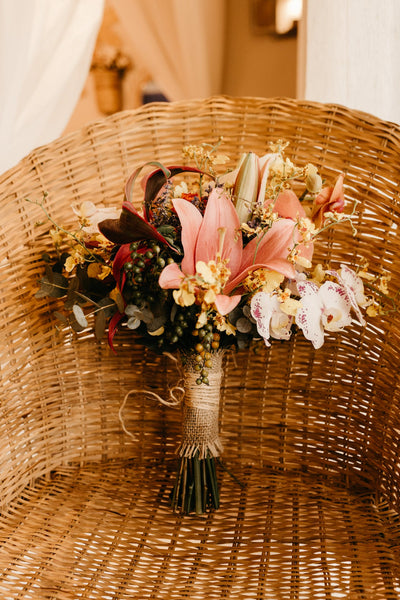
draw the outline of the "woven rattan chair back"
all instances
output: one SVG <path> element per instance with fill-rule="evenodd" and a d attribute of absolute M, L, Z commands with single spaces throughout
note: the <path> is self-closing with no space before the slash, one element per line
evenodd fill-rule
<path fill-rule="evenodd" d="M 143 388 L 164 396 L 179 374 L 169 357 L 158 356 L 132 342 L 128 332 L 122 331 L 116 338 L 116 355 L 90 332 L 77 335 L 62 327 L 54 315 L 58 302 L 34 298 L 43 269 L 42 253 L 50 250 L 49 223 L 40 207 L 25 200 L 42 201 L 48 214 L 57 224 L 74 225 L 73 205 L 88 200 L 108 206 L 121 206 L 124 182 L 136 166 L 154 158 L 166 164 L 182 163 L 182 146 L 221 139 L 221 150 L 234 161 L 245 151 L 267 152 L 269 142 L 283 139 L 290 143 L 286 153 L 296 164 L 315 163 L 329 182 L 343 171 L 347 201 L 359 201 L 354 219 L 356 237 L 347 225 L 326 234 L 315 257 L 324 263 L 357 265 L 365 258 L 373 271 L 390 273 L 389 291 L 393 297 L 400 288 L 400 127 L 365 114 L 337 106 L 283 99 L 273 100 L 217 97 L 205 100 L 157 104 L 113 115 L 36 150 L 0 178 L 1 387 L 0 424 L 0 469 L 3 537 L 0 558 L 0 596 L 6 598 L 151 598 L 236 599 L 399 598 L 400 488 L 400 395 L 399 386 L 400 318 L 396 312 L 370 320 L 366 328 L 355 324 L 341 334 L 331 334 L 318 352 L 300 335 L 261 351 L 229 354 L 225 367 L 221 405 L 221 426 L 227 471 L 221 471 L 222 509 L 203 518 L 171 514 L 167 504 L 180 428 L 180 413 L 143 396 Z M 122 400 L 129 390 L 137 390 L 124 408 L 124 423 L 135 439 L 123 432 L 118 414 Z"/>

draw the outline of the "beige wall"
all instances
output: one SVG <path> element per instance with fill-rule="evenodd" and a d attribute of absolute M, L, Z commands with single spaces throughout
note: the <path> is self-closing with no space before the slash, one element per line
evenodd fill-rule
<path fill-rule="evenodd" d="M 296 97 L 296 65 L 297 43 L 296 37 L 281 37 L 264 34 L 257 34 L 251 20 L 251 0 L 227 0 L 228 7 L 226 49 L 226 63 L 223 87 L 223 93 L 231 95 L 246 95 L 267 97 L 282 96 Z"/>
<path fill-rule="evenodd" d="M 227 6 L 225 70 L 223 79 L 221 93 L 234 96 L 259 96 L 266 97 L 283 96 L 296 97 L 296 75 L 297 41 L 296 37 L 279 37 L 257 32 L 251 20 L 251 0 L 227 0 Z M 78 104 L 66 129 L 67 132 L 77 129 L 86 123 L 104 116 L 99 109 L 96 97 L 93 73 L 90 73 Z M 134 67 L 128 71 L 123 81 L 123 100 L 122 109 L 134 108 L 140 105 L 141 97 L 141 87 L 147 76 L 140 65 L 134 64 L 134 57 L 130 56 Z M 120 46 L 125 53 L 130 54 L 129 39 L 125 39 L 124 29 L 120 27 L 111 6 L 106 2 L 105 18 L 98 38 Z"/>

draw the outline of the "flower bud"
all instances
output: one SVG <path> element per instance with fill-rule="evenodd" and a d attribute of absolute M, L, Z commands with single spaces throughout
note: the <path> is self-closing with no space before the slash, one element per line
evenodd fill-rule
<path fill-rule="evenodd" d="M 305 182 L 308 193 L 309 192 L 312 194 L 317 194 L 321 191 L 322 187 L 322 179 L 318 172 L 316 167 L 310 163 L 306 168 L 306 178 Z"/>
<path fill-rule="evenodd" d="M 233 193 L 236 210 L 241 223 L 245 223 L 250 220 L 256 203 L 259 183 L 259 161 L 257 155 L 250 151 L 244 158 L 241 164 L 234 186 Z"/>

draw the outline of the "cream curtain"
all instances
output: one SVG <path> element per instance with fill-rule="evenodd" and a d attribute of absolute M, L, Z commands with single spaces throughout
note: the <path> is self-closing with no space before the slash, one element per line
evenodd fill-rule
<path fill-rule="evenodd" d="M 32 149 L 58 137 L 65 128 L 82 91 L 88 72 L 96 38 L 103 14 L 103 0 L 0 0 L 0 173 L 12 166 Z"/>
<path fill-rule="evenodd" d="M 112 0 L 112 6 L 129 35 L 134 59 L 144 67 L 170 100 L 176 100 L 209 96 L 221 92 L 224 48 L 225 0 Z"/>
<path fill-rule="evenodd" d="M 306 0 L 304 8 L 304 16 L 300 27 L 299 38 L 298 93 L 299 97 L 326 102 L 334 102 L 371 113 L 381 118 L 400 123 L 400 0 Z"/>

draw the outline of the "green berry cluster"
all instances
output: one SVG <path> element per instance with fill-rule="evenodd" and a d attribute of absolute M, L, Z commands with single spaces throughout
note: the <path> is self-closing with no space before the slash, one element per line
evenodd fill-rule
<path fill-rule="evenodd" d="M 139 305 L 146 303 L 151 306 L 157 301 L 159 301 L 166 297 L 166 291 L 161 289 L 158 285 L 158 278 L 162 270 L 168 263 L 173 262 L 172 258 L 167 251 L 154 241 L 131 242 L 130 249 L 130 258 L 124 265 L 124 270 L 126 278 L 123 293 L 125 300 L 133 303 Z"/>
<path fill-rule="evenodd" d="M 213 331 L 213 325 L 209 323 L 199 329 L 195 329 L 192 331 L 192 335 L 199 338 L 198 342 L 195 346 L 195 358 L 194 356 L 195 364 L 194 369 L 198 372 L 199 376 L 196 380 L 196 385 L 209 384 L 208 374 L 209 376 L 209 370 L 212 366 L 212 356 L 211 352 L 219 349 L 220 345 L 220 334 Z"/>
<path fill-rule="evenodd" d="M 146 306 L 153 315 L 157 333 L 152 335 L 150 332 L 153 327 L 148 327 L 150 323 L 142 324 L 137 333 L 145 337 L 145 343 L 156 351 L 172 351 L 178 348 L 187 348 L 192 340 L 191 333 L 197 318 L 198 308 L 194 306 L 188 307 L 181 307 L 176 304 L 173 298 L 172 291 L 160 288 L 158 281 L 162 269 L 173 261 L 170 251 L 153 241 L 144 241 L 131 243 L 129 260 L 124 264 L 125 282 L 123 289 L 124 302 L 134 304 L 141 308 Z"/>

